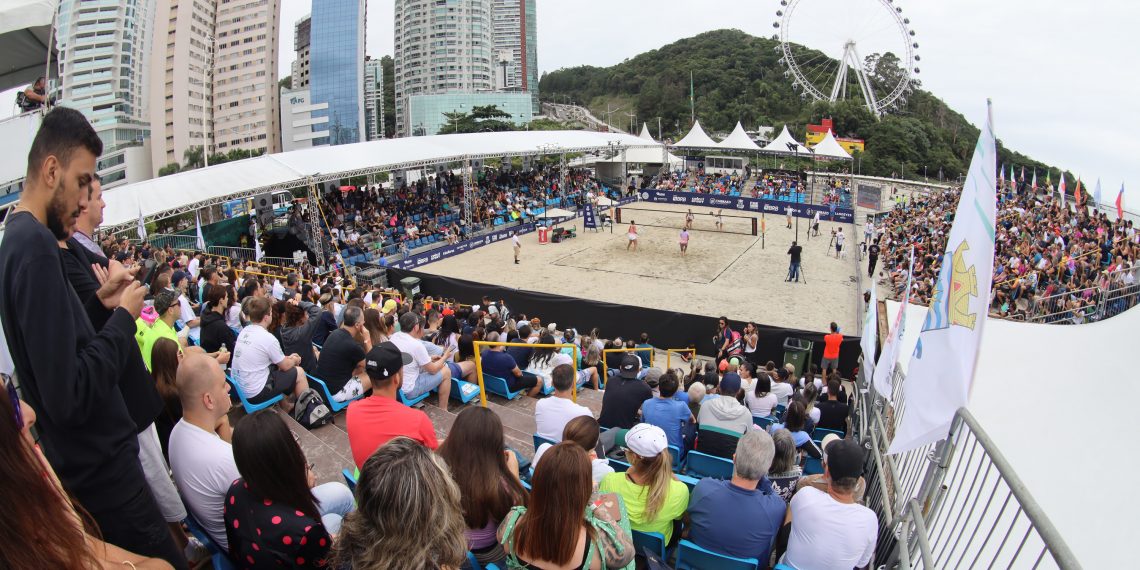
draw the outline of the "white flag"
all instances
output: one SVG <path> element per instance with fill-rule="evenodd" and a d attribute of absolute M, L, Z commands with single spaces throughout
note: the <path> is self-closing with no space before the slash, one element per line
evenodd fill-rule
<path fill-rule="evenodd" d="M 877 280 L 872 279 L 870 300 L 863 325 L 863 332 L 860 347 L 862 352 L 864 379 L 869 382 L 871 380 L 874 369 L 874 362 L 877 339 L 877 308 L 878 304 L 877 289 Z"/>
<path fill-rule="evenodd" d="M 909 364 L 904 392 L 905 408 L 888 453 L 893 454 L 907 451 L 945 438 L 957 410 L 967 404 L 975 373 L 978 351 L 986 319 L 993 274 L 996 197 L 995 193 L 996 149 L 991 108 L 987 101 L 987 118 L 974 152 L 949 235 L 933 297 L 916 347 Z"/>
<path fill-rule="evenodd" d="M 1060 201 L 1062 208 L 1066 208 L 1066 190 L 1064 172 L 1062 172 L 1060 176 L 1060 180 L 1058 185 L 1058 189 L 1060 194 Z"/>
<path fill-rule="evenodd" d="M 876 392 L 890 402 L 893 392 L 892 381 L 893 371 L 897 362 L 902 339 L 906 326 L 906 315 L 911 289 L 914 260 L 914 249 L 912 245 L 910 256 L 906 285 L 896 317 L 885 341 L 879 358 L 875 365 L 872 383 Z"/>
<path fill-rule="evenodd" d="M 260 262 L 264 256 L 260 243 L 259 238 L 259 234 L 257 226 L 256 217 L 252 221 L 252 230 L 255 252 L 255 261 Z"/>
<path fill-rule="evenodd" d="M 204 252 L 206 251 L 206 243 L 204 238 L 200 221 L 200 214 L 196 212 L 196 246 L 197 250 Z"/>
<path fill-rule="evenodd" d="M 1094 203 L 1094 208 L 1099 210 L 1101 206 L 1102 201 L 1101 186 L 1099 178 L 1098 178 L 1096 183 L 1095 188 L 1093 195 Z"/>
<path fill-rule="evenodd" d="M 141 203 L 139 206 L 139 214 L 138 218 L 137 229 L 140 241 L 146 242 L 147 234 L 145 226 L 145 222 L 141 207 Z"/>

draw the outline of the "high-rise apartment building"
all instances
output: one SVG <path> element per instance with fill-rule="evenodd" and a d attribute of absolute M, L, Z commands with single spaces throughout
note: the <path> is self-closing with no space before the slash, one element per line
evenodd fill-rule
<path fill-rule="evenodd" d="M 148 134 L 148 113 L 147 64 L 150 59 L 155 6 L 155 0 L 84 1 L 80 0 L 63 0 L 59 6 L 56 33 L 59 52 L 60 102 L 83 113 L 97 132 L 109 157 L 99 165 L 100 174 L 106 175 L 104 185 L 110 187 L 150 177 L 150 165 L 125 155 L 141 153 Z"/>
<path fill-rule="evenodd" d="M 494 74 L 492 11 L 492 0 L 395 0 L 394 81 L 397 137 L 412 134 L 410 98 L 415 95 L 458 93 L 486 93 L 495 91 Z"/>
<path fill-rule="evenodd" d="M 496 72 L 496 88 L 503 91 L 520 91 L 530 93 L 533 99 L 533 114 L 539 114 L 538 88 L 536 5 L 536 0 L 493 0 L 492 14 Z"/>
<path fill-rule="evenodd" d="M 304 89 L 309 86 L 310 78 L 310 47 L 311 25 L 311 16 L 307 15 L 294 25 L 294 46 L 296 53 L 296 58 L 291 65 L 292 89 Z"/>
<path fill-rule="evenodd" d="M 280 0 L 221 0 L 217 6 L 215 23 L 216 53 L 214 60 L 213 89 L 213 130 L 212 143 L 216 153 L 226 153 L 236 149 L 266 153 L 280 152 L 278 105 L 278 71 L 277 73 Z"/>
<path fill-rule="evenodd" d="M 330 144 L 335 145 L 365 141 L 364 70 L 365 54 L 366 0 L 317 0 L 312 6 L 309 53 L 311 67 L 309 88 L 313 105 L 328 103 L 328 109 L 315 109 L 312 113 L 313 118 L 327 116 L 329 137 L 313 140 L 314 145 Z"/>
<path fill-rule="evenodd" d="M 364 100 L 365 112 L 366 140 L 377 140 L 385 138 L 385 132 L 383 98 L 383 67 L 380 59 L 366 59 L 364 73 Z"/>
<path fill-rule="evenodd" d="M 185 162 L 188 151 L 197 147 L 204 148 L 207 154 L 225 153 L 235 149 L 275 153 L 280 150 L 276 69 L 280 0 L 158 0 L 155 15 L 155 54 L 150 65 L 150 120 L 152 140 L 152 166 L 156 171 L 169 164 Z"/>

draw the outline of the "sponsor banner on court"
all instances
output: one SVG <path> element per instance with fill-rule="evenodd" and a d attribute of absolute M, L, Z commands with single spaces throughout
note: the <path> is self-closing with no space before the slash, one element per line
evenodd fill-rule
<path fill-rule="evenodd" d="M 790 209 L 793 216 L 812 219 L 818 211 L 824 221 L 834 221 L 844 223 L 854 223 L 854 211 L 849 208 L 834 208 L 830 206 L 776 201 L 746 197 L 686 192 L 679 192 L 651 189 L 645 189 L 640 192 L 641 201 L 675 204 L 737 210 L 747 212 L 780 215 L 785 215 Z"/>
<path fill-rule="evenodd" d="M 596 229 L 597 227 L 594 208 L 594 204 L 587 204 L 584 206 L 583 219 L 583 228 L 592 228 Z"/>
<path fill-rule="evenodd" d="M 858 190 L 857 197 L 857 203 L 859 207 L 870 209 L 876 211 L 881 210 L 881 197 L 882 189 L 878 186 L 869 185 L 861 183 L 857 185 Z"/>
<path fill-rule="evenodd" d="M 456 244 L 439 247 L 406 258 L 392 263 L 389 266 L 400 269 L 413 269 L 431 263 L 452 257 L 483 246 L 500 241 L 509 240 L 513 231 L 521 235 L 533 232 L 536 228 L 536 224 L 531 222 L 513 226 L 467 240 Z"/>

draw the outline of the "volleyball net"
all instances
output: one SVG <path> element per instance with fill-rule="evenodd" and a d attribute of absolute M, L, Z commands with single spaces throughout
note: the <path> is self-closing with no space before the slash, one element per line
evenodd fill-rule
<path fill-rule="evenodd" d="M 703 208 L 695 208 L 691 210 L 692 222 L 689 226 L 689 231 L 703 231 L 758 236 L 760 231 L 759 218 Z M 634 223 L 638 226 L 663 228 L 680 230 L 686 227 L 686 219 L 691 213 L 659 209 L 635 207 L 619 207 L 614 209 L 614 224 Z"/>

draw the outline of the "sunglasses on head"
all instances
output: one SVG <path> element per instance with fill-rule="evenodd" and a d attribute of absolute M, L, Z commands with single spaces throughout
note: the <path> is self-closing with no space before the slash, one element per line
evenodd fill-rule
<path fill-rule="evenodd" d="M 8 378 L 5 382 L 11 405 L 14 411 L 14 418 L 18 429 L 23 429 L 24 425 L 20 400 L 14 381 Z"/>

